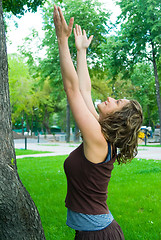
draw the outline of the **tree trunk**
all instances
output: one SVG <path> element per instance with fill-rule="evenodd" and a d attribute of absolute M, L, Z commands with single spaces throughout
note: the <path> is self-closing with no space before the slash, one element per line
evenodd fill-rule
<path fill-rule="evenodd" d="M 151 117 L 149 105 L 147 105 L 148 119 L 148 126 L 151 126 Z"/>
<path fill-rule="evenodd" d="M 37 240 L 41 240 L 45 239 L 43 229 L 41 223 L 39 214 L 36 207 L 29 194 L 24 187 L 21 182 L 17 173 L 16 160 L 12 131 L 11 120 L 10 101 L 9 96 L 8 71 L 5 31 L 4 26 L 3 17 L 2 0 L 0 0 L 0 228 L 0 239 L 5 240 Z"/>
<path fill-rule="evenodd" d="M 24 111 L 22 111 L 21 123 L 22 127 L 22 135 L 24 135 Z"/>
<path fill-rule="evenodd" d="M 76 122 L 75 123 L 75 129 L 74 142 L 79 142 L 79 129 Z"/>
<path fill-rule="evenodd" d="M 26 124 L 27 132 L 29 132 L 30 128 L 29 124 L 29 120 L 28 117 L 29 117 L 27 113 L 26 115 Z"/>
<path fill-rule="evenodd" d="M 67 99 L 66 113 L 66 141 L 67 143 L 70 142 L 70 108 L 68 100 Z"/>
<path fill-rule="evenodd" d="M 154 44 L 152 41 L 152 48 L 153 62 L 154 72 L 155 78 L 156 92 L 157 102 L 159 114 L 160 126 L 160 145 L 161 143 L 161 104 L 160 89 L 158 76 L 157 67 L 155 56 L 155 51 Z"/>
<path fill-rule="evenodd" d="M 44 119 L 43 117 L 43 124 L 46 130 L 47 134 L 50 134 L 51 132 L 49 125 L 49 111 L 48 113 L 47 109 L 45 105 Z M 37 125 L 35 125 L 35 126 L 38 131 Z M 35 122 L 36 124 L 37 122 L 37 118 Z"/>

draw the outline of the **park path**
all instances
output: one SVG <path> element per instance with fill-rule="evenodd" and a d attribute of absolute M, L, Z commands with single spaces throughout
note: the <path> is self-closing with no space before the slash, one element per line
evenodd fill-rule
<path fill-rule="evenodd" d="M 147 159 L 148 161 L 148 159 L 161 160 L 161 147 L 140 147 L 142 146 L 138 147 L 138 153 L 136 157 L 137 158 Z"/>
<path fill-rule="evenodd" d="M 41 141 L 41 143 L 36 142 L 36 140 L 28 140 L 27 147 L 27 149 L 31 150 L 44 151 L 48 151 L 51 153 L 44 153 L 25 155 L 20 155 L 16 157 L 17 159 L 21 158 L 30 157 L 41 157 L 61 155 L 67 155 L 75 149 L 79 144 L 73 143 L 55 143 L 47 141 Z M 151 147 L 142 146 L 138 147 L 138 153 L 136 157 L 136 158 L 141 159 L 148 159 L 161 160 L 161 147 Z M 18 139 L 14 141 L 15 145 L 15 148 L 22 149 L 26 148 L 25 147 L 24 139 L 18 140 Z"/>
<path fill-rule="evenodd" d="M 39 143 L 38 143 L 36 139 L 28 139 L 27 142 L 27 149 L 30 150 L 42 151 L 42 153 L 36 154 L 22 155 L 18 155 L 16 158 L 33 157 L 53 156 L 60 155 L 67 155 L 75 149 L 80 143 L 67 143 L 55 142 L 51 142 L 47 140 L 41 139 Z M 25 143 L 24 139 L 15 139 L 14 142 L 15 148 L 20 149 L 25 149 Z M 43 153 L 43 151 L 47 151 L 50 153 Z"/>

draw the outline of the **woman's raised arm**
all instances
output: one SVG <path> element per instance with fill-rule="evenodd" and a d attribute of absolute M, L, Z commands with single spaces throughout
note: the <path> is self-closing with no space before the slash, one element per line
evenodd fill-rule
<path fill-rule="evenodd" d="M 76 24 L 76 26 L 74 29 L 75 42 L 77 50 L 77 72 L 79 80 L 79 85 L 81 93 L 86 104 L 91 113 L 94 115 L 97 120 L 98 120 L 98 114 L 94 106 L 91 95 L 91 80 L 89 74 L 86 57 L 87 49 L 89 46 L 93 38 L 93 36 L 91 36 L 88 38 L 87 38 L 85 29 L 84 31 L 83 29 L 83 34 L 80 26 Z"/>
<path fill-rule="evenodd" d="M 107 144 L 105 139 L 102 133 L 100 124 L 92 113 L 89 109 L 81 93 L 79 86 L 79 81 L 78 76 L 73 64 L 70 53 L 68 45 L 68 39 L 71 33 L 74 19 L 71 18 L 68 26 L 59 7 L 54 6 L 54 21 L 59 48 L 60 62 L 61 70 L 63 81 L 64 87 L 69 103 L 70 107 L 76 122 L 82 134 L 83 138 L 83 143 L 85 156 L 91 161 L 97 163 L 99 158 L 103 161 L 106 155 L 107 151 Z"/>
<path fill-rule="evenodd" d="M 74 18 L 71 18 L 68 26 L 61 11 L 60 7 L 58 7 L 54 6 L 54 14 L 53 19 L 54 17 L 54 23 L 57 37 L 58 41 L 59 51 L 60 62 L 61 70 L 63 81 L 65 91 L 66 91 L 71 88 L 78 88 L 79 86 L 78 77 L 73 64 L 70 53 L 68 45 L 68 39 L 71 34 L 73 26 L 74 20 Z"/>

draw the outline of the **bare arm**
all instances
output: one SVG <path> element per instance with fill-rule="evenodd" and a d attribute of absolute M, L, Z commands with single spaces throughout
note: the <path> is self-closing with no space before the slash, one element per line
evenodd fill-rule
<path fill-rule="evenodd" d="M 69 49 L 68 44 L 68 39 L 71 33 L 74 19 L 71 18 L 68 26 L 59 7 L 54 6 L 54 21 L 59 48 L 61 71 L 63 80 L 64 88 L 66 92 L 69 103 L 74 117 L 83 136 L 84 148 L 84 153 L 88 160 L 96 163 L 101 162 L 104 160 L 107 153 L 107 144 L 105 139 L 102 133 L 100 124 L 99 123 L 89 109 L 80 91 L 79 84 L 79 80 L 71 58 Z"/>
<path fill-rule="evenodd" d="M 72 88 L 78 88 L 79 86 L 78 77 L 73 64 L 70 53 L 68 45 L 68 39 L 72 31 L 73 24 L 74 20 L 74 18 L 71 18 L 68 26 L 65 20 L 61 10 L 59 7 L 54 6 L 54 22 L 56 31 L 57 39 L 58 39 L 59 53 L 60 62 L 62 77 L 65 91 Z"/>
<path fill-rule="evenodd" d="M 89 46 L 93 38 L 93 36 L 90 36 L 89 39 L 87 38 L 85 30 L 83 30 L 83 34 L 80 26 L 76 24 L 76 28 L 74 30 L 75 40 L 77 51 L 77 72 L 79 80 L 79 85 L 81 93 L 86 104 L 91 113 L 92 113 L 97 120 L 98 120 L 98 114 L 95 109 L 92 99 L 91 94 L 91 80 L 89 74 L 86 57 L 87 49 Z"/>

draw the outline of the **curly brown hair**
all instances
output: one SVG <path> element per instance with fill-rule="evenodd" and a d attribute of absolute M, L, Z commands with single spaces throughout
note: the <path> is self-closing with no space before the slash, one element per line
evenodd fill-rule
<path fill-rule="evenodd" d="M 119 148 L 119 152 L 117 156 L 117 160 L 119 164 L 129 162 L 135 157 L 137 153 L 138 139 L 138 134 L 142 124 L 143 118 L 142 108 L 140 104 L 135 100 L 129 100 L 129 102 L 119 111 L 117 111 L 111 114 L 106 115 L 106 117 L 102 119 L 99 120 L 102 130 L 102 132 L 106 140 L 110 142 L 114 147 Z"/>

